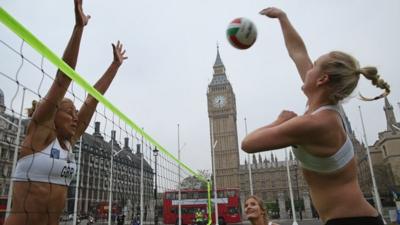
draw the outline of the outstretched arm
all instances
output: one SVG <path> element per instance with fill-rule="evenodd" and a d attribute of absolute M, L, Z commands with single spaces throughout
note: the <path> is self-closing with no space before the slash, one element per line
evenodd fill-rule
<path fill-rule="evenodd" d="M 285 12 L 277 8 L 271 7 L 262 10 L 259 14 L 272 18 L 278 18 L 284 37 L 286 47 L 290 56 L 294 62 L 300 75 L 303 82 L 304 82 L 307 71 L 312 68 L 313 64 L 308 55 L 306 47 L 301 37 L 297 32 L 290 22 Z"/>
<path fill-rule="evenodd" d="M 315 119 L 313 115 L 298 116 L 294 113 L 289 111 L 283 111 L 275 122 L 270 125 L 257 129 L 246 136 L 242 142 L 241 147 L 246 153 L 252 153 L 283 148 L 288 146 L 315 142 L 314 138 L 322 131 L 324 131 L 324 126 L 319 119 Z"/>
<path fill-rule="evenodd" d="M 114 78 L 119 68 L 122 64 L 124 60 L 129 58 L 125 56 L 125 52 L 126 52 L 123 48 L 122 44 L 118 41 L 116 45 L 112 44 L 113 50 L 113 54 L 114 56 L 113 61 L 101 78 L 97 81 L 94 87 L 99 93 L 103 94 L 106 92 Z M 78 113 L 78 126 L 74 136 L 71 141 L 72 145 L 76 142 L 86 129 L 92 117 L 97 106 L 98 102 L 95 98 L 90 95 L 89 94 L 84 103 L 80 109 Z"/>
<path fill-rule="evenodd" d="M 59 104 L 63 98 L 72 80 L 64 74 L 61 70 L 58 70 L 54 81 L 52 85 L 46 95 L 43 99 L 38 105 L 32 117 L 32 119 L 38 123 L 52 122 L 54 118 L 57 108 Z M 75 10 L 75 25 L 71 36 L 63 55 L 63 59 L 71 68 L 75 69 L 77 61 L 81 39 L 83 32 L 84 27 L 86 26 L 90 17 L 85 15 L 82 8 L 82 0 L 74 0 Z"/>

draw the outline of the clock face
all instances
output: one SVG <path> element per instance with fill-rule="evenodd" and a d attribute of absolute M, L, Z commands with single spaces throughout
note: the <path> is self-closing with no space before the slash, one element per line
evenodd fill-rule
<path fill-rule="evenodd" d="M 219 108 L 220 108 L 224 107 L 226 103 L 226 99 L 225 96 L 219 95 L 221 96 L 218 96 L 214 97 L 213 102 L 214 107 Z"/>

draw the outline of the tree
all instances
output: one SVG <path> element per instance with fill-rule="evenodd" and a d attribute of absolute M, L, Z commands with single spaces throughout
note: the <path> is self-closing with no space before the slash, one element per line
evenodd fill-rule
<path fill-rule="evenodd" d="M 188 176 L 181 181 L 181 189 L 207 189 L 207 183 L 201 180 L 195 176 Z M 199 170 L 198 173 L 200 175 L 206 179 L 210 179 L 211 175 L 211 173 L 207 170 Z"/>

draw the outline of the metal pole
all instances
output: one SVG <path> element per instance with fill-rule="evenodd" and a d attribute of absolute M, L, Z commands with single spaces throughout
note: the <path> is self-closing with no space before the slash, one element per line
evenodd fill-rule
<path fill-rule="evenodd" d="M 212 221 L 212 217 L 211 202 L 211 183 L 209 179 L 207 181 L 207 193 L 208 199 L 207 204 L 208 202 L 207 206 L 208 214 L 208 221 L 207 225 L 211 225 Z"/>
<path fill-rule="evenodd" d="M 371 159 L 369 146 L 367 140 L 365 128 L 363 120 L 362 111 L 361 113 L 361 108 L 359 105 L 359 110 L 361 122 L 362 124 L 364 140 L 366 145 L 367 151 L 368 162 L 371 174 L 372 181 L 373 185 L 373 190 L 375 193 L 374 198 L 375 196 L 375 200 L 377 207 L 378 211 L 382 216 L 382 209 L 380 197 L 376 184 L 376 182 Z"/>
<path fill-rule="evenodd" d="M 212 155 L 211 153 L 212 160 L 213 178 L 214 196 L 214 200 L 215 218 L 215 225 L 219 225 L 218 222 L 218 213 L 217 194 L 217 190 L 216 175 L 215 156 L 215 148 L 217 144 L 217 140 L 216 139 L 214 143 L 213 120 L 210 120 L 210 126 L 211 142 L 212 146 L 211 147 Z"/>
<path fill-rule="evenodd" d="M 81 157 L 82 141 L 82 137 L 81 135 L 80 140 L 78 156 L 77 171 L 76 186 L 75 191 L 74 208 L 73 221 L 73 225 L 77 224 L 76 223 L 77 217 L 77 205 L 79 193 L 80 175 L 80 168 Z"/>
<path fill-rule="evenodd" d="M 181 167 L 179 162 L 178 167 L 178 225 L 182 225 L 181 216 Z M 181 125 L 177 124 L 177 128 L 178 144 L 178 161 L 180 161 L 180 129 L 179 131 L 180 126 Z"/>
<path fill-rule="evenodd" d="M 140 224 L 143 224 L 143 208 L 144 210 L 143 203 L 144 185 L 144 173 L 143 175 L 144 169 L 144 138 L 142 135 L 142 143 L 140 157 L 141 155 L 141 174 L 140 181 L 141 179 L 140 188 Z"/>
<path fill-rule="evenodd" d="M 111 157 L 110 168 L 111 166 L 110 172 L 110 176 L 109 193 L 109 199 L 108 216 L 108 225 L 111 225 L 111 221 L 112 207 L 112 193 L 113 175 L 113 154 L 114 156 L 113 150 L 114 140 L 112 136 L 111 138 Z"/>
<path fill-rule="evenodd" d="M 155 160 L 155 183 L 154 196 L 155 200 L 154 213 L 154 224 L 157 225 L 158 225 L 158 219 L 157 202 L 157 161 L 158 151 L 156 146 L 154 150 L 153 149 Z"/>
<path fill-rule="evenodd" d="M 215 217 L 215 225 L 219 225 L 218 216 L 219 218 L 218 211 L 218 204 L 217 199 L 218 201 L 217 190 L 216 177 L 215 160 L 215 148 L 218 142 L 218 140 L 216 140 L 213 145 L 212 147 L 213 159 L 213 172 L 214 192 L 214 199 Z"/>
<path fill-rule="evenodd" d="M 297 202 L 299 206 L 299 214 L 300 220 L 304 219 L 302 217 L 302 208 L 300 202 L 300 194 L 298 182 L 298 174 L 297 172 L 298 168 L 297 163 L 294 168 L 295 168 L 296 185 L 297 191 Z"/>
<path fill-rule="evenodd" d="M 293 225 L 297 225 L 299 223 L 297 223 L 295 207 L 294 203 L 292 187 L 290 176 L 289 165 L 288 155 L 287 148 L 285 148 L 285 155 L 286 165 L 287 173 L 289 188 L 290 198 L 291 202 L 291 206 L 293 221 Z"/>
<path fill-rule="evenodd" d="M 9 215 L 11 210 L 11 206 L 13 191 L 13 182 L 12 177 L 14 174 L 18 156 L 19 146 L 21 129 L 22 117 L 24 101 L 25 97 L 25 93 L 26 89 L 24 87 L 23 89 L 22 100 L 20 110 L 19 120 L 18 122 L 17 133 L 15 141 L 15 146 L 13 159 L 12 170 L 12 175 L 10 179 L 10 184 L 9 188 L 7 206 L 5 218 L 7 218 Z"/>
<path fill-rule="evenodd" d="M 250 153 L 247 154 L 248 158 L 248 169 L 249 177 L 250 193 L 252 195 L 254 195 L 253 189 L 252 174 L 250 159 Z M 248 133 L 247 126 L 247 120 L 248 119 L 244 118 L 245 124 L 245 131 L 246 137 Z"/>

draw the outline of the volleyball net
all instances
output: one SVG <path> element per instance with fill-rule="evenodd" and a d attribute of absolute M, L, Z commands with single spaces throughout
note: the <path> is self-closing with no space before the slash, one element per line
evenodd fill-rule
<path fill-rule="evenodd" d="M 76 173 L 68 187 L 67 196 L 60 219 L 60 224 L 76 224 L 76 220 L 91 219 L 108 224 L 118 221 L 122 218 L 126 221 L 139 220 L 140 224 L 171 223 L 175 224 L 179 214 L 177 208 L 183 201 L 177 201 L 176 191 L 185 188 L 205 189 L 204 202 L 198 206 L 210 212 L 210 184 L 207 178 L 189 167 L 168 151 L 107 99 L 89 84 L 86 80 L 70 67 L 2 8 L 0 8 L 0 21 L 13 32 L 0 39 L 0 50 L 8 55 L 0 63 L 0 155 L 2 176 L 0 178 L 0 190 L 2 197 L 1 213 L 3 218 L 10 213 L 12 195 L 22 194 L 12 190 L 15 183 L 15 166 L 30 123 L 36 123 L 26 114 L 26 109 L 31 107 L 33 101 L 42 101 L 54 80 L 57 69 L 62 71 L 73 80 L 65 97 L 71 99 L 78 110 L 84 104 L 85 98 L 89 95 L 100 101 L 88 127 L 73 147 L 72 154 L 64 158 L 58 153 L 58 159 L 72 160 L 77 164 Z M 38 150 L 36 146 L 24 146 L 24 152 L 31 148 L 31 156 L 40 158 L 41 156 L 56 158 L 52 149 L 50 153 Z M 31 212 L 52 214 L 51 210 L 39 207 L 31 210 L 27 204 L 21 214 L 28 214 Z M 29 176 L 35 176 L 36 171 L 29 171 L 40 167 L 32 160 L 28 163 L 27 182 L 32 182 Z M 37 197 L 51 204 L 52 189 L 51 174 L 48 174 L 50 193 L 46 196 Z M 55 129 L 54 126 L 47 126 L 47 130 Z M 44 130 L 37 125 L 35 129 Z"/>

